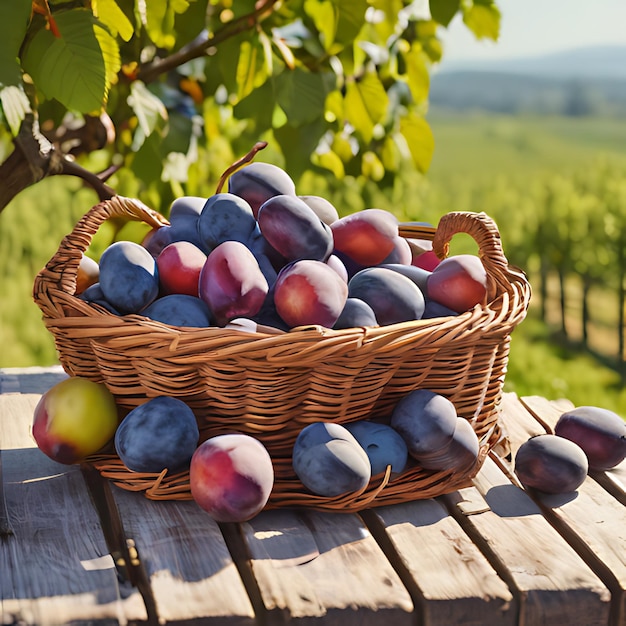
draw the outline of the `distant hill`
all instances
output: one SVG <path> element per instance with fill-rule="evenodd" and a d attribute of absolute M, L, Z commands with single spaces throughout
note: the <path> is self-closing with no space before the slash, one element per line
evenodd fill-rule
<path fill-rule="evenodd" d="M 430 94 L 431 107 L 441 107 L 462 110 L 474 109 L 510 113 L 527 113 L 566 115 L 606 115 L 617 116 L 626 115 L 626 46 L 614 46 L 573 50 L 539 57 L 492 61 L 475 61 L 443 63 L 432 75 Z"/>
<path fill-rule="evenodd" d="M 626 45 L 622 46 L 602 46 L 578 48 L 544 55 L 521 58 L 494 60 L 446 61 L 444 56 L 444 61 L 438 69 L 437 74 L 453 73 L 463 71 L 495 72 L 501 74 L 522 74 L 527 76 L 544 77 L 556 77 L 562 79 L 589 79 L 587 78 L 626 80 Z"/>

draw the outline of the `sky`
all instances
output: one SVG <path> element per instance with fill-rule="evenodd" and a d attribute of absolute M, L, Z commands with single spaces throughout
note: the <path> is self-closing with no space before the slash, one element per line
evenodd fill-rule
<path fill-rule="evenodd" d="M 441 29 L 439 35 L 444 43 L 443 65 L 447 60 L 454 61 L 482 59 L 505 59 L 538 56 L 542 54 L 595 45 L 626 45 L 626 0 L 495 0 L 502 14 L 500 38 L 497 43 L 476 39 L 464 25 L 460 16 L 456 16 L 447 29 Z"/>

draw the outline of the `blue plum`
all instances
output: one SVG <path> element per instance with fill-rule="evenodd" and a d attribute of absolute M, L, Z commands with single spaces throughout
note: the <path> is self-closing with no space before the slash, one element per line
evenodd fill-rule
<path fill-rule="evenodd" d="M 348 284 L 349 292 L 347 296 L 365 301 L 373 310 L 380 326 L 421 319 L 425 306 L 424 295 L 417 285 L 410 279 L 396 271 L 380 267 L 369 267 L 358 272 L 350 280 Z"/>
<path fill-rule="evenodd" d="M 121 313 L 110 304 L 106 299 L 98 282 L 93 284 L 78 296 L 81 299 L 87 302 L 100 305 L 101 306 L 114 315 L 121 315 Z"/>
<path fill-rule="evenodd" d="M 352 434 L 342 425 L 333 423 L 315 422 L 301 429 L 294 443 L 292 461 L 294 471 L 302 483 L 312 492 L 320 496 L 332 497 L 361 490 L 367 486 L 371 477 L 371 466 L 368 456 Z"/>
<path fill-rule="evenodd" d="M 199 217 L 205 204 L 207 199 L 203 197 L 191 196 L 183 196 L 175 199 L 170 208 L 169 218 L 170 224 L 170 235 L 172 242 L 177 241 L 187 241 L 192 243 L 207 253 L 211 248 L 206 247 L 203 243 L 198 231 L 198 225 Z"/>
<path fill-rule="evenodd" d="M 253 162 L 239 169 L 230 176 L 228 183 L 228 191 L 246 200 L 250 205 L 256 218 L 261 205 L 270 198 L 277 195 L 295 195 L 295 183 L 283 169 L 273 164 L 262 162 Z"/>
<path fill-rule="evenodd" d="M 392 411 L 390 423 L 391 427 L 398 431 L 406 443 L 410 454 L 419 461 L 421 456 L 434 454 L 445 448 L 452 440 L 457 423 L 457 415 L 455 407 L 449 399 L 442 395 L 426 389 L 416 389 L 401 398 Z"/>
<path fill-rule="evenodd" d="M 372 476 L 386 471 L 387 466 L 391 465 L 393 474 L 402 472 L 406 465 L 408 457 L 408 451 L 406 443 L 399 433 L 388 425 L 367 420 L 362 420 L 346 424 L 346 428 L 356 439 L 365 451 L 370 461 Z"/>
<path fill-rule="evenodd" d="M 209 308 L 205 302 L 198 297 L 185 294 L 170 294 L 157 299 L 142 311 L 141 314 L 153 320 L 174 326 L 187 327 L 207 327 L 213 325 L 213 319 Z"/>
<path fill-rule="evenodd" d="M 243 199 L 233 194 L 227 193 L 218 193 L 208 198 L 202 210 L 197 223 L 198 233 L 205 248 L 212 249 L 227 240 L 233 240 L 246 243 L 256 228 L 257 224 L 250 205 Z"/>
<path fill-rule="evenodd" d="M 129 241 L 118 241 L 107 247 L 102 254 L 100 260 L 100 278 L 99 283 L 106 300 L 117 310 L 124 314 L 139 312 L 157 298 L 159 294 L 159 282 L 157 265 L 155 259 L 148 250 L 139 244 Z"/>
<path fill-rule="evenodd" d="M 322 222 L 312 209 L 302 200 L 296 196 L 286 195 L 279 195 L 271 198 L 262 204 L 258 213 L 258 223 L 262 234 L 274 249 L 288 261 L 307 259 L 321 261 L 326 261 L 333 251 L 333 236 L 329 226 Z"/>
<path fill-rule="evenodd" d="M 351 298 L 347 298 L 343 309 L 333 327 L 336 330 L 359 327 L 372 327 L 379 326 L 374 312 L 368 304 L 357 298 Z"/>
<path fill-rule="evenodd" d="M 122 421 L 116 432 L 114 442 L 117 454 L 128 469 L 137 472 L 158 473 L 165 469 L 174 472 L 187 468 L 198 445 L 199 431 L 195 416 L 190 407 L 183 401 L 169 396 L 159 396 L 149 400 L 130 411 Z"/>

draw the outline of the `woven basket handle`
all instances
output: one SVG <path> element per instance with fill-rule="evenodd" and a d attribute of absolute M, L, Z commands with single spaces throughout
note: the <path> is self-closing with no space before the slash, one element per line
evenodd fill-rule
<path fill-rule="evenodd" d="M 93 206 L 76 224 L 72 232 L 64 237 L 56 253 L 36 277 L 34 284 L 34 293 L 36 297 L 50 287 L 57 288 L 66 293 L 71 294 L 75 293 L 78 268 L 82 255 L 86 251 L 99 228 L 107 219 L 116 218 L 122 218 L 144 222 L 154 228 L 168 224 L 166 218 L 157 212 L 149 208 L 138 200 L 117 196 Z"/>
<path fill-rule="evenodd" d="M 503 250 L 499 231 L 494 220 L 484 213 L 466 212 L 450 212 L 442 216 L 436 228 L 427 225 L 413 224 L 403 224 L 399 227 L 402 236 L 409 237 L 431 239 L 433 244 L 433 250 L 438 257 L 442 259 L 447 257 L 449 253 L 449 244 L 453 236 L 458 233 L 467 233 L 477 242 L 480 257 L 486 270 L 488 278 L 488 289 L 487 298 L 489 302 L 503 292 L 513 293 L 514 288 L 512 283 L 520 280 L 521 272 L 510 266 Z"/>

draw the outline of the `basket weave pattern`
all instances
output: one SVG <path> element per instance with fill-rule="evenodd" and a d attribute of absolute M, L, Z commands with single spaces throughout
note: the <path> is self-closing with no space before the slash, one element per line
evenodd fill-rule
<path fill-rule="evenodd" d="M 495 223 L 483 213 L 448 213 L 435 228 L 405 224 L 400 226 L 402 236 L 433 240 L 433 249 L 442 258 L 447 255 L 449 241 L 455 233 L 467 233 L 475 240 L 488 275 L 487 303 L 458 316 L 408 322 L 381 327 L 332 330 L 316 326 L 298 328 L 286 333 L 260 327 L 256 333 L 227 328 L 176 328 L 136 315 L 116 316 L 75 296 L 78 262 L 99 228 L 109 217 L 139 220 L 153 227 L 168 223 L 165 218 L 136 200 L 117 196 L 92 207 L 62 241 L 57 252 L 35 279 L 33 296 L 52 335 L 66 373 L 105 383 L 121 408 L 130 410 L 157 395 L 171 395 L 187 402 L 198 418 L 202 439 L 226 432 L 241 432 L 260 438 L 272 456 L 276 479 L 267 507 L 300 506 L 331 510 L 354 511 L 369 507 L 437 496 L 469 484 L 490 448 L 499 440 L 498 408 L 508 360 L 511 331 L 524 319 L 530 298 L 530 287 L 523 273 L 507 264 Z M 482 443 L 478 463 L 462 471 L 431 472 L 413 465 L 397 476 L 376 475 L 362 492 L 333 498 L 314 496 L 304 488 L 291 469 L 291 449 L 297 435 L 304 426 L 319 420 L 343 424 L 360 419 L 387 417 L 397 401 L 415 388 L 426 388 L 450 398 L 460 416 L 469 420 Z M 128 471 L 113 452 L 88 460 L 104 475 L 125 489 L 140 491 L 152 499 L 191 499 L 188 473 L 141 474 Z"/>

